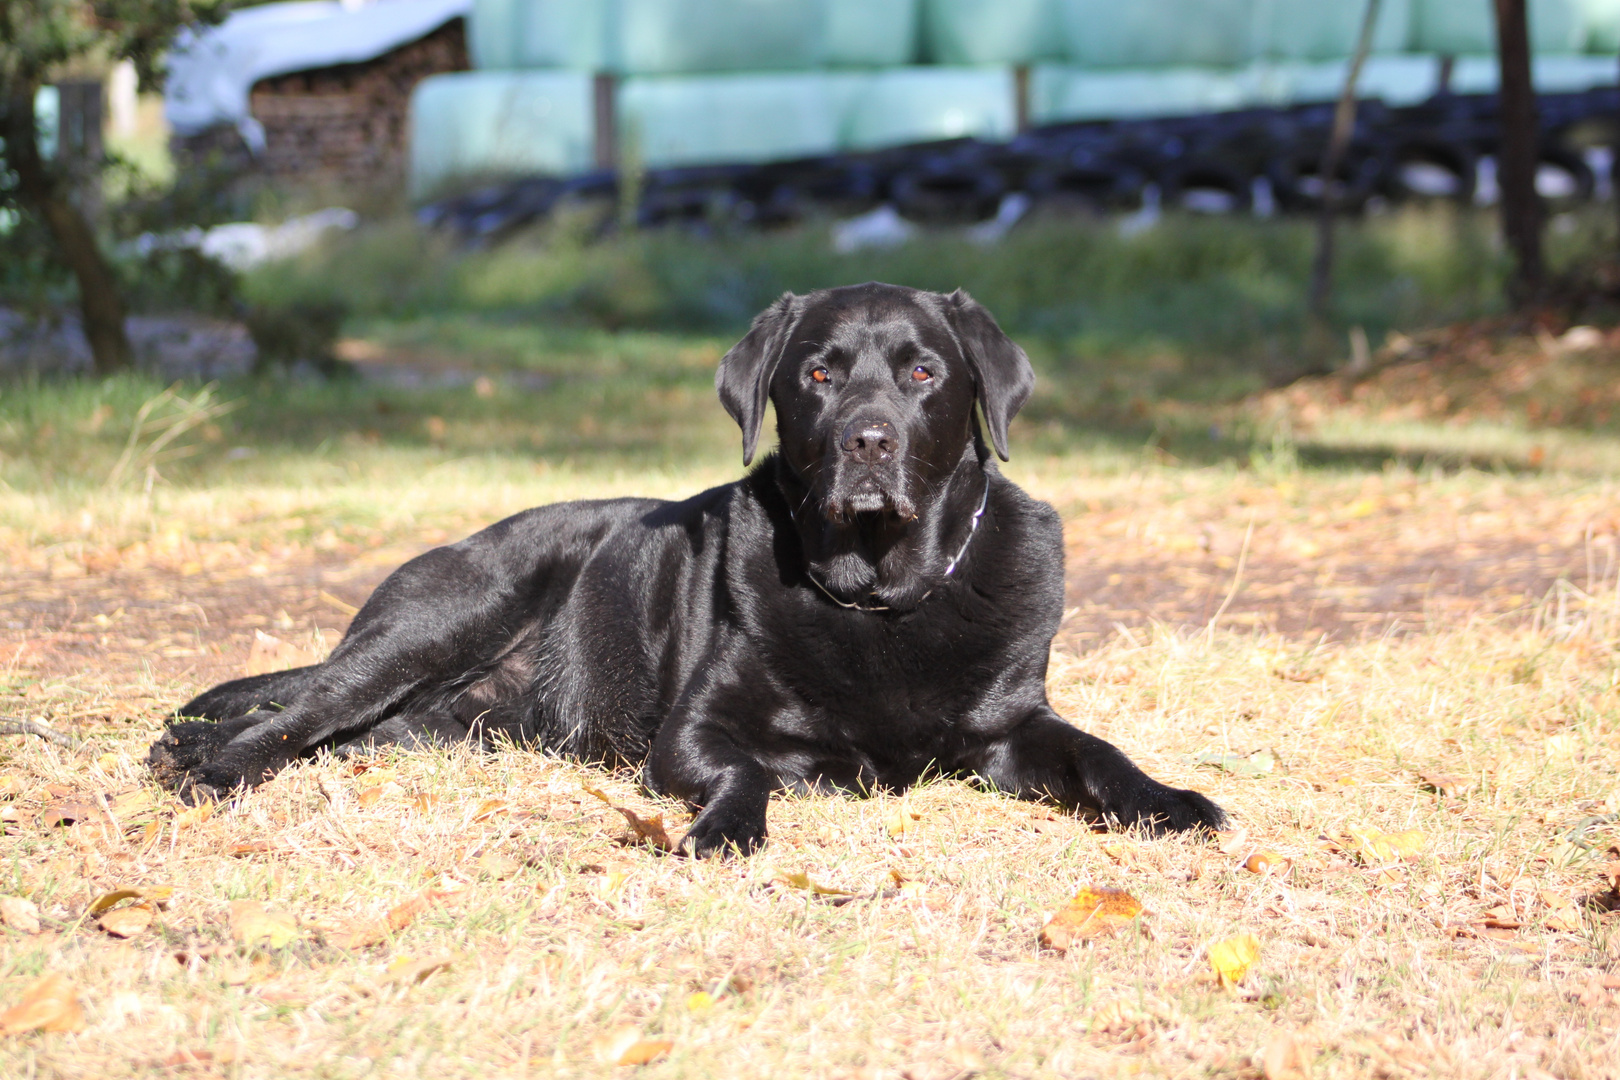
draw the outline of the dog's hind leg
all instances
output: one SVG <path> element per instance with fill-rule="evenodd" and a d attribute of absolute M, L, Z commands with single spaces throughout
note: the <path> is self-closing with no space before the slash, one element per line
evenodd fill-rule
<path fill-rule="evenodd" d="M 468 741 L 472 737 L 468 727 L 446 713 L 427 714 L 402 714 L 391 717 L 366 730 L 361 736 L 337 744 L 332 752 L 341 757 L 363 755 L 388 746 L 400 746 L 407 749 L 431 747 L 445 747 Z"/>

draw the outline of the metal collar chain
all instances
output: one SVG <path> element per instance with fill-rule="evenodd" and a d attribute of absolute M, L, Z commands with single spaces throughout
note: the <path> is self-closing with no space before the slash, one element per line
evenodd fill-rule
<path fill-rule="evenodd" d="M 969 545 L 987 508 L 990 488 L 990 478 L 987 474 L 984 491 L 980 503 L 971 518 L 969 532 L 962 545 L 949 561 L 943 576 L 948 577 L 953 574 Z M 857 601 L 844 601 L 832 594 L 807 567 L 805 571 L 807 578 L 829 599 L 842 608 L 874 612 L 887 611 L 892 609 L 885 605 L 867 605 Z M 919 606 L 931 596 L 934 589 L 930 588 L 917 602 Z"/>

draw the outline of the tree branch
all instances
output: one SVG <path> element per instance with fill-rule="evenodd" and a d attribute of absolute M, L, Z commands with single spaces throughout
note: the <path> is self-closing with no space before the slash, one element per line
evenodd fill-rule
<path fill-rule="evenodd" d="M 35 721 L 21 720 L 17 721 L 0 721 L 0 736 L 9 735 L 34 735 L 54 744 L 72 749 L 79 745 L 80 740 Z"/>

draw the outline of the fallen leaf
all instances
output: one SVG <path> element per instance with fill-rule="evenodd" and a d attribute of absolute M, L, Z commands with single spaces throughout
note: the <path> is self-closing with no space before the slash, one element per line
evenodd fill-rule
<path fill-rule="evenodd" d="M 1309 1040 L 1296 1033 L 1277 1032 L 1268 1041 L 1262 1055 L 1262 1070 L 1265 1080 L 1305 1080 L 1309 1076 L 1312 1048 Z"/>
<path fill-rule="evenodd" d="M 820 884 L 811 879 L 807 872 L 778 872 L 774 880 L 779 881 L 793 888 L 808 891 L 815 895 L 840 896 L 850 896 L 854 895 L 851 891 Z"/>
<path fill-rule="evenodd" d="M 183 809 L 176 814 L 173 820 L 174 826 L 178 829 L 193 827 L 208 821 L 212 816 L 216 805 L 208 801 Z"/>
<path fill-rule="evenodd" d="M 1108 935 L 1135 922 L 1145 912 L 1141 903 L 1127 891 L 1108 887 L 1086 886 L 1052 916 L 1041 930 L 1038 941 L 1042 946 L 1063 952 L 1076 943 Z"/>
<path fill-rule="evenodd" d="M 271 841 L 265 840 L 253 840 L 232 844 L 226 850 L 226 854 L 237 857 L 268 853 L 275 849 Z"/>
<path fill-rule="evenodd" d="M 496 880 L 507 880 L 521 871 L 523 863 L 509 856 L 496 852 L 487 852 L 478 858 L 476 865 L 480 873 Z"/>
<path fill-rule="evenodd" d="M 150 903 L 141 903 L 107 911 L 100 917 L 99 924 L 102 929 L 116 937 L 128 939 L 143 932 L 151 925 L 156 911 Z"/>
<path fill-rule="evenodd" d="M 437 972 L 447 969 L 452 965 L 456 958 L 453 954 L 443 953 L 419 959 L 402 956 L 391 961 L 387 967 L 386 972 L 390 981 L 404 985 L 419 984 Z"/>
<path fill-rule="evenodd" d="M 906 806 L 902 805 L 896 808 L 884 818 L 884 825 L 887 835 L 892 839 L 901 839 L 915 832 L 921 819 L 921 814 L 912 811 Z"/>
<path fill-rule="evenodd" d="M 1107 857 L 1121 867 L 1129 868 L 1135 866 L 1138 861 L 1138 856 L 1135 849 L 1119 844 L 1103 844 L 1101 850 Z"/>
<path fill-rule="evenodd" d="M 40 926 L 37 904 L 28 899 L 12 896 L 0 897 L 0 923 L 20 932 L 29 934 L 38 933 Z"/>
<path fill-rule="evenodd" d="M 439 796 L 433 793 L 419 793 L 412 799 L 412 807 L 419 812 L 426 813 L 435 807 L 440 801 Z"/>
<path fill-rule="evenodd" d="M 1259 959 L 1260 945 L 1258 938 L 1251 934 L 1241 934 L 1213 943 L 1209 948 L 1209 956 L 1212 968 L 1223 985 L 1230 987 L 1240 983 L 1252 965 Z"/>
<path fill-rule="evenodd" d="M 1446 797 L 1456 797 L 1468 788 L 1469 780 L 1465 777 L 1443 773 L 1423 771 L 1418 774 L 1424 786 L 1428 787 L 1440 795 Z"/>
<path fill-rule="evenodd" d="M 716 1003 L 715 997 L 707 991 L 697 991 L 688 995 L 685 1001 L 686 1008 L 690 1012 L 701 1015 L 711 1011 Z"/>
<path fill-rule="evenodd" d="M 479 805 L 472 818 L 473 823 L 486 820 L 496 815 L 507 812 L 511 809 L 509 803 L 500 799 L 491 798 L 486 800 Z"/>
<path fill-rule="evenodd" d="M 10 774 L 0 775 L 0 799 L 8 800 L 16 798 L 22 795 L 25 789 L 25 785 L 16 775 Z"/>
<path fill-rule="evenodd" d="M 1218 850 L 1223 854 L 1234 857 L 1245 858 L 1254 851 L 1254 846 L 1250 843 L 1246 829 L 1230 830 L 1216 833 L 1218 844 Z"/>
<path fill-rule="evenodd" d="M 253 676 L 311 665 L 317 662 L 317 657 L 310 651 L 275 637 L 261 630 L 256 630 L 253 644 L 243 670 L 244 676 Z"/>
<path fill-rule="evenodd" d="M 624 817 L 636 839 L 660 850 L 673 850 L 673 845 L 666 831 L 661 814 L 648 818 L 644 818 L 628 808 L 615 805 L 607 795 L 599 789 L 586 785 L 583 790 L 597 798 Z"/>
<path fill-rule="evenodd" d="M 361 948 L 380 943 L 408 926 L 418 917 L 436 904 L 450 905 L 461 902 L 468 894 L 468 890 L 445 891 L 426 889 L 390 909 L 384 918 L 357 921 L 345 929 L 334 931 L 324 936 L 328 943 L 340 948 Z"/>
<path fill-rule="evenodd" d="M 1585 923 L 1577 903 L 1571 898 L 1549 891 L 1541 891 L 1540 897 L 1550 910 L 1543 921 L 1546 928 L 1554 931 L 1579 932 L 1585 930 Z"/>
<path fill-rule="evenodd" d="M 291 913 L 269 911 L 260 901 L 243 900 L 231 903 L 230 922 L 232 936 L 241 943 L 249 946 L 262 942 L 273 948 L 282 948 L 301 937 L 295 917 Z"/>
<path fill-rule="evenodd" d="M 81 1031 L 86 1025 L 82 1007 L 77 997 L 76 987 L 64 976 L 51 971 L 38 979 L 27 988 L 17 1003 L 0 1014 L 0 1034 L 13 1035 L 33 1030 L 53 1032 Z"/>
<path fill-rule="evenodd" d="M 1285 858 L 1274 852 L 1264 851 L 1252 854 L 1245 861 L 1244 868 L 1250 872 L 1261 875 L 1274 874 L 1286 874 L 1292 867 L 1291 860 Z"/>
<path fill-rule="evenodd" d="M 1263 775 L 1275 772 L 1280 761 L 1273 750 L 1267 748 L 1258 750 L 1244 756 L 1217 753 L 1213 752 L 1197 756 L 1193 761 L 1194 766 L 1214 767 L 1233 775 Z"/>
<path fill-rule="evenodd" d="M 592 1041 L 593 1050 L 598 1060 L 606 1064 L 622 1066 L 647 1064 L 668 1054 L 674 1045 L 671 1040 L 641 1038 L 641 1032 L 636 1026 L 627 1024 L 609 1030 Z"/>
<path fill-rule="evenodd" d="M 173 886 L 159 886 L 124 888 L 102 894 L 93 901 L 87 911 L 87 915 L 97 915 L 127 900 L 136 900 L 165 903 L 172 897 L 174 891 Z"/>
<path fill-rule="evenodd" d="M 1420 853 L 1426 840 L 1425 834 L 1419 830 L 1409 830 L 1397 833 L 1385 833 L 1370 827 L 1350 826 L 1348 830 L 1356 850 L 1366 864 L 1376 864 L 1414 858 Z"/>
<path fill-rule="evenodd" d="M 380 786 L 372 786 L 364 789 L 359 793 L 356 800 L 359 807 L 363 809 L 370 808 L 381 800 L 383 792 Z"/>
<path fill-rule="evenodd" d="M 93 802 L 79 799 L 70 799 L 49 803 L 40 810 L 39 820 L 41 825 L 48 828 L 74 825 L 95 819 L 104 820 L 99 806 Z"/>

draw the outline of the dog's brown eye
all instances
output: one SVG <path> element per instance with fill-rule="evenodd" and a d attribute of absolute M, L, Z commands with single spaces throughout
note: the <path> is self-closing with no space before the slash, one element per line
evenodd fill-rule
<path fill-rule="evenodd" d="M 925 367 L 919 365 L 912 370 L 911 376 L 915 381 L 924 382 L 931 380 L 933 376 L 931 372 Z"/>
<path fill-rule="evenodd" d="M 824 368 L 819 367 L 812 370 L 810 374 L 811 379 L 818 383 L 826 383 L 830 377 L 828 371 Z"/>

